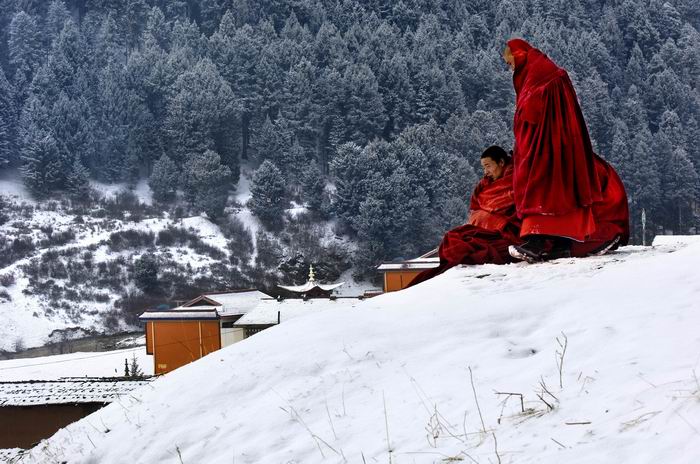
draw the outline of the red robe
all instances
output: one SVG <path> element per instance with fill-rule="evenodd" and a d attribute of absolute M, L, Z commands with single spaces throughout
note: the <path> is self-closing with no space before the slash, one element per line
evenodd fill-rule
<path fill-rule="evenodd" d="M 602 201 L 594 203 L 592 210 L 596 223 L 596 231 L 587 238 L 585 242 L 573 242 L 571 252 L 572 256 L 582 257 L 594 252 L 619 235 L 620 239 L 613 249 L 627 244 L 629 239 L 629 218 L 628 203 L 623 183 L 618 175 L 611 165 L 596 155 L 595 160 L 596 171 L 601 187 Z"/>
<path fill-rule="evenodd" d="M 568 237 L 582 242 L 596 231 L 596 225 L 592 208 L 594 203 L 602 200 L 601 189 L 594 162 L 594 155 L 585 122 L 572 84 L 565 70 L 558 67 L 545 55 L 522 40 L 516 39 L 508 42 L 515 59 L 514 85 L 517 97 L 514 119 L 514 191 L 517 214 L 523 221 L 520 235 L 541 234 Z"/>
<path fill-rule="evenodd" d="M 507 165 L 502 177 L 494 181 L 486 177 L 478 183 L 471 198 L 470 207 L 470 215 L 467 223 L 449 231 L 445 235 L 439 247 L 440 266 L 436 268 L 424 271 L 415 277 L 409 287 L 429 279 L 459 264 L 483 264 L 487 263 L 502 264 L 513 261 L 508 252 L 508 246 L 522 242 L 519 238 L 520 222 L 516 215 L 512 189 L 513 171 L 512 165 Z"/>

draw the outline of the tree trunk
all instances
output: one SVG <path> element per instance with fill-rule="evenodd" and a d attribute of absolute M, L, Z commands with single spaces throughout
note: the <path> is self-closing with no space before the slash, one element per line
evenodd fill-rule
<path fill-rule="evenodd" d="M 241 117 L 241 159 L 246 160 L 248 159 L 248 152 L 250 132 L 249 128 L 250 124 L 250 115 L 247 113 L 243 113 Z"/>

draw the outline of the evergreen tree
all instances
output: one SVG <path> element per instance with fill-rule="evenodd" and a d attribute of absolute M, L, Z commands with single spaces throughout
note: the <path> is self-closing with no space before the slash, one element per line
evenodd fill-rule
<path fill-rule="evenodd" d="M 13 75 L 13 82 L 20 95 L 24 95 L 26 88 L 32 80 L 34 74 L 39 67 L 43 57 L 40 30 L 35 19 L 22 10 L 14 15 L 9 27 L 8 52 L 10 68 Z"/>
<path fill-rule="evenodd" d="M 87 162 L 94 173 L 98 175 L 104 173 L 95 161 L 95 134 L 93 120 L 88 103 L 84 97 L 73 99 L 62 91 L 57 100 L 53 105 L 49 112 L 48 129 L 55 140 L 60 153 L 60 157 L 62 161 L 61 170 L 65 176 L 71 171 L 74 157 Z M 109 168 L 109 165 L 103 167 Z"/>
<path fill-rule="evenodd" d="M 124 13 L 121 23 L 126 37 L 126 44 L 129 50 L 133 50 L 138 47 L 140 37 L 145 29 L 148 13 L 148 3 L 144 0 L 125 0 Z"/>
<path fill-rule="evenodd" d="M 251 191 L 251 198 L 247 204 L 252 213 L 256 216 L 266 225 L 272 227 L 280 227 L 282 220 L 282 216 L 287 205 L 285 197 L 285 186 L 282 174 L 278 168 L 270 161 L 264 161 L 255 172 L 252 180 Z"/>
<path fill-rule="evenodd" d="M 168 104 L 167 126 L 170 137 L 171 152 L 175 161 L 181 163 L 186 161 L 185 156 L 189 153 L 202 153 L 207 150 L 222 149 L 223 159 L 232 172 L 234 181 L 238 180 L 238 158 L 225 143 L 228 123 L 234 114 L 233 94 L 228 84 L 224 81 L 211 61 L 205 59 L 198 62 L 193 69 L 185 72 L 175 81 L 171 98 Z"/>
<path fill-rule="evenodd" d="M 632 49 L 631 54 L 626 66 L 625 75 L 626 86 L 628 87 L 634 85 L 638 88 L 642 87 L 648 74 L 647 67 L 647 62 L 644 57 L 643 53 L 637 43 L 635 43 Z"/>
<path fill-rule="evenodd" d="M 226 166 L 221 164 L 221 159 L 216 152 L 208 150 L 200 154 L 194 153 L 187 156 L 187 160 L 183 167 L 183 179 L 182 184 L 186 199 L 197 209 L 206 213 L 211 220 L 217 220 L 222 216 L 226 203 L 231 184 L 231 170 Z"/>
<path fill-rule="evenodd" d="M 209 36 L 217 29 L 223 13 L 224 6 L 220 0 L 201 0 L 199 7 L 200 7 L 200 26 L 203 33 Z"/>
<path fill-rule="evenodd" d="M 407 57 L 399 53 L 384 62 L 380 65 L 379 80 L 379 86 L 388 119 L 384 133 L 384 137 L 390 137 L 407 127 L 411 122 L 415 122 L 415 117 L 412 113 L 413 105 L 415 105 L 415 96 L 409 71 L 410 64 Z"/>
<path fill-rule="evenodd" d="M 247 159 L 251 136 L 250 132 L 252 119 L 259 112 L 262 99 L 260 84 L 256 71 L 256 64 L 259 60 L 260 52 L 260 46 L 253 28 L 248 25 L 236 30 L 230 35 L 232 31 L 222 21 L 222 27 L 212 37 L 210 41 L 215 63 L 217 64 L 221 74 L 235 92 L 233 99 L 233 104 L 239 115 L 241 138 L 241 159 Z M 230 11 L 225 15 L 231 15 Z"/>
<path fill-rule="evenodd" d="M 64 23 L 70 18 L 70 14 L 63 0 L 52 0 L 49 5 L 44 22 L 44 32 L 43 34 L 45 47 L 51 47 L 53 42 L 57 39 L 64 26 Z"/>
<path fill-rule="evenodd" d="M 96 155 L 93 170 L 95 177 L 111 182 L 135 178 L 138 171 L 138 165 L 133 160 L 128 158 L 129 153 L 128 148 L 130 123 L 129 118 L 129 98 L 130 94 L 126 86 L 123 68 L 111 60 L 100 74 L 97 97 L 99 104 L 96 109 Z"/>
<path fill-rule="evenodd" d="M 152 292 L 158 285 L 158 277 L 159 267 L 157 259 L 152 253 L 146 253 L 134 261 L 134 281 L 137 287 L 146 293 Z M 130 374 L 135 375 L 133 368 Z"/>
<path fill-rule="evenodd" d="M 66 179 L 66 189 L 76 198 L 85 200 L 88 196 L 90 191 L 89 176 L 89 171 L 84 166 L 78 157 L 76 157 L 73 163 L 72 168 Z"/>
<path fill-rule="evenodd" d="M 343 77 L 343 81 L 345 93 L 345 114 L 346 140 L 359 144 L 365 144 L 384 132 L 385 126 L 388 120 L 379 90 L 377 79 L 371 69 L 363 65 L 349 66 Z"/>
<path fill-rule="evenodd" d="M 316 67 L 308 60 L 304 59 L 294 65 L 289 71 L 284 82 L 281 98 L 282 102 L 281 113 L 300 142 L 306 146 L 311 146 L 317 135 L 319 109 L 315 95 L 318 71 Z"/>
<path fill-rule="evenodd" d="M 291 183 L 297 184 L 302 181 L 302 174 L 308 167 L 310 160 L 305 149 L 301 145 L 297 139 L 295 139 L 292 144 L 287 146 L 283 149 L 281 166 L 280 167 L 286 180 Z"/>
<path fill-rule="evenodd" d="M 676 148 L 664 164 L 664 171 L 662 179 L 663 195 L 666 206 L 667 220 L 666 224 L 678 234 L 686 234 L 692 215 L 692 206 L 694 202 L 698 201 L 700 185 L 700 178 L 692 162 L 683 148 Z"/>
<path fill-rule="evenodd" d="M 136 378 L 140 378 L 144 376 L 143 372 L 140 366 L 139 366 L 137 358 L 135 352 L 134 354 L 133 352 L 131 361 L 129 367 L 129 377 Z"/>
<path fill-rule="evenodd" d="M 44 197 L 49 193 L 64 187 L 67 173 L 66 162 L 62 157 L 61 153 L 54 138 L 47 133 L 42 136 L 33 138 L 29 144 L 23 148 L 22 159 L 23 164 L 21 170 L 24 183 L 30 191 L 39 197 Z"/>
<path fill-rule="evenodd" d="M 612 115 L 613 103 L 608 94 L 607 86 L 602 80 L 595 70 L 586 76 L 583 80 L 576 85 L 577 93 L 594 148 L 599 153 L 607 153 L 610 148 L 611 139 L 612 135 L 610 131 L 612 123 Z"/>
<path fill-rule="evenodd" d="M 305 169 L 301 172 L 302 197 L 311 211 L 320 212 L 323 201 L 323 196 L 325 188 L 325 180 L 318 166 L 314 163 L 310 163 L 304 166 Z"/>
<path fill-rule="evenodd" d="M 6 166 L 13 161 L 15 146 L 16 148 L 16 139 L 17 111 L 16 111 L 14 90 L 9 82 L 8 82 L 2 69 L 0 67 L 0 167 Z"/>
<path fill-rule="evenodd" d="M 11 138 L 10 134 L 11 126 L 4 113 L 0 111 L 0 166 L 4 166 L 8 164 L 11 156 L 12 151 L 11 146 Z"/>
<path fill-rule="evenodd" d="M 164 155 L 155 162 L 149 181 L 149 185 L 153 193 L 153 198 L 157 201 L 168 201 L 174 198 L 177 188 L 179 184 L 180 174 L 176 164 L 166 155 Z"/>
<path fill-rule="evenodd" d="M 161 9 L 155 6 L 148 12 L 144 36 L 144 43 L 147 47 L 160 49 L 167 52 L 169 49 L 171 28 L 164 15 Z"/>
<path fill-rule="evenodd" d="M 276 164 L 281 164 L 281 155 L 286 144 L 277 124 L 273 123 L 269 116 L 266 116 L 257 134 L 254 144 L 256 148 L 256 158 L 261 163 L 266 160 L 272 161 Z"/>

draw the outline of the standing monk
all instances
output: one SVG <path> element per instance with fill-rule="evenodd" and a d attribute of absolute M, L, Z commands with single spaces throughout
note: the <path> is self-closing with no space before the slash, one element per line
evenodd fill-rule
<path fill-rule="evenodd" d="M 595 157 L 582 113 L 572 84 L 565 70 L 558 67 L 543 53 L 520 38 L 508 41 L 503 57 L 514 72 L 513 81 L 516 94 L 516 107 L 514 119 L 513 187 L 517 214 L 522 219 L 521 238 L 526 239 L 523 244 L 510 246 L 509 251 L 514 258 L 530 261 L 538 261 L 571 256 L 572 241 L 583 242 L 596 232 L 596 222 L 593 212 L 593 204 L 602 200 L 600 184 L 595 165 Z"/>

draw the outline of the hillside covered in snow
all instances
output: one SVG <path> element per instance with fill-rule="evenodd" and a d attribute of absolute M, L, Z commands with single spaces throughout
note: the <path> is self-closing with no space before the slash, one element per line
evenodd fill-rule
<path fill-rule="evenodd" d="M 137 317 L 145 308 L 192 298 L 204 292 L 253 287 L 274 291 L 277 284 L 299 284 L 305 279 L 312 262 L 320 279 L 334 281 L 342 277 L 348 290 L 361 294 L 369 284 L 355 284 L 350 275 L 348 254 L 354 245 L 344 236 L 335 234 L 332 222 L 312 220 L 302 206 L 297 205 L 284 213 L 284 229 L 271 231 L 262 226 L 245 205 L 251 194 L 245 172 L 236 191 L 232 193 L 225 216 L 214 223 L 183 202 L 166 205 L 154 203 L 147 183 L 143 180 L 135 185 L 94 183 L 89 197 L 83 201 L 65 196 L 57 200 L 36 201 L 16 176 L 0 177 L 0 319 L 0 351 L 17 351 L 50 343 L 60 344 L 74 338 L 141 329 Z"/>
<path fill-rule="evenodd" d="M 62 430 L 20 458 L 21 463 L 155 463 L 431 463 L 454 462 L 487 463 L 695 463 L 700 455 L 700 333 L 700 281 L 697 274 L 700 240 L 667 238 L 650 247 L 625 247 L 607 256 L 582 259 L 563 259 L 547 263 L 459 267 L 414 288 L 373 298 L 360 308 L 324 312 L 284 323 L 161 377 L 150 386 Z"/>

